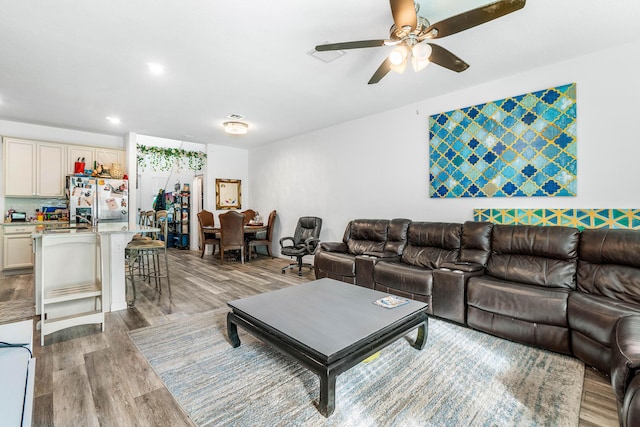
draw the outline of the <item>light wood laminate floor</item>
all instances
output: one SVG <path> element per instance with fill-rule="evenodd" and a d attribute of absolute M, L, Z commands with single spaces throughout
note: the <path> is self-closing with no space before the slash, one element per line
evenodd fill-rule
<path fill-rule="evenodd" d="M 106 332 L 100 333 L 99 326 L 79 326 L 47 335 L 44 347 L 40 347 L 39 331 L 34 330 L 34 354 L 37 359 L 33 426 L 188 426 L 193 425 L 128 337 L 127 331 L 158 324 L 226 306 L 227 301 L 314 280 L 313 272 L 306 268 L 301 278 L 292 269 L 283 275 L 279 270 L 290 261 L 262 256 L 243 265 L 236 263 L 221 264 L 209 254 L 200 259 L 199 252 L 169 249 L 173 298 L 170 303 L 166 289 L 161 295 L 151 286 L 140 286 L 135 308 L 106 314 Z M 580 426 L 618 426 L 615 399 L 608 378 L 587 367 L 585 374 L 580 420 Z M 0 302 L 34 297 L 33 274 L 0 276 Z"/>

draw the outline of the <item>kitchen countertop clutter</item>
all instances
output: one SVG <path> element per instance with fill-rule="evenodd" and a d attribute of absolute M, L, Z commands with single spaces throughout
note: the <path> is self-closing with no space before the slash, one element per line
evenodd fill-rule
<path fill-rule="evenodd" d="M 99 223 L 94 227 L 88 225 L 83 223 L 77 224 L 72 224 L 65 222 L 59 222 L 55 224 L 44 224 L 38 225 L 32 235 L 33 238 L 38 238 L 45 234 L 72 234 L 95 233 L 101 234 L 124 233 L 141 233 L 157 231 L 157 228 L 146 226 L 142 226 L 135 224 L 133 228 L 130 227 L 128 222 L 111 222 Z"/>
<path fill-rule="evenodd" d="M 44 223 L 67 222 L 69 221 L 69 208 L 53 206 L 44 206 L 41 209 L 36 207 L 34 215 L 30 215 L 25 212 L 20 212 L 10 208 L 5 215 L 4 220 L 4 224 L 11 224 L 18 223 L 16 224 L 33 223 Z"/>

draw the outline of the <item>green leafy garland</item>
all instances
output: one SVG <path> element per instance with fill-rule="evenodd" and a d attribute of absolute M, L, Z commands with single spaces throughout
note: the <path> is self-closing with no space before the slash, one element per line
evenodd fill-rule
<path fill-rule="evenodd" d="M 137 144 L 137 165 L 142 168 L 149 166 L 155 171 L 170 171 L 175 164 L 179 170 L 187 168 L 194 172 L 200 171 L 203 167 L 207 157 L 206 153 L 199 151 L 192 151 L 176 148 L 167 148 Z"/>

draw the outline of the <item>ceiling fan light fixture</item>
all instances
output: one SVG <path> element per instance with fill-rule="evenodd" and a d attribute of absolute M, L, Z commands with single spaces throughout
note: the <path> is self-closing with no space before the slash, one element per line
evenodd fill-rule
<path fill-rule="evenodd" d="M 228 121 L 223 123 L 224 131 L 230 134 L 239 135 L 246 134 L 248 131 L 248 124 L 243 122 L 235 121 Z"/>
<path fill-rule="evenodd" d="M 411 59 L 412 67 L 415 72 L 421 71 L 428 66 L 430 62 L 429 59 L 432 53 L 432 49 L 430 45 L 426 43 L 420 43 L 413 46 L 412 51 L 412 55 Z"/>
<path fill-rule="evenodd" d="M 400 45 L 393 49 L 389 56 L 389 59 L 392 65 L 399 66 L 406 62 L 406 59 L 408 54 L 408 50 L 406 46 Z"/>
<path fill-rule="evenodd" d="M 432 49 L 430 45 L 426 43 L 418 43 L 412 47 L 412 54 L 417 60 L 422 61 L 428 60 L 432 53 Z"/>

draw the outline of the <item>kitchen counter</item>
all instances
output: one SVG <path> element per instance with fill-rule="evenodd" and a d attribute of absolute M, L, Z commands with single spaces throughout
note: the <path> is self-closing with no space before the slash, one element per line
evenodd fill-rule
<path fill-rule="evenodd" d="M 44 237 L 51 239 L 69 239 L 76 235 L 80 239 L 89 234 L 99 234 L 101 274 L 103 304 L 106 312 L 127 309 L 126 294 L 125 257 L 125 248 L 135 233 L 148 233 L 160 231 L 156 228 L 123 222 L 103 222 L 94 227 L 87 227 L 80 224 L 72 224 L 66 223 L 61 226 L 50 228 L 40 224 L 31 235 L 33 239 L 33 248 L 35 255 L 35 265 L 34 272 L 36 288 L 36 309 L 39 310 L 41 295 L 44 283 L 47 279 L 43 273 L 43 267 L 42 256 L 43 246 L 42 242 Z M 75 265 L 73 259 L 69 259 L 67 263 L 62 261 L 58 267 L 62 270 L 71 268 L 76 269 L 82 269 L 82 265 Z"/>
<path fill-rule="evenodd" d="M 0 224 L 5 227 L 18 226 L 33 225 L 37 226 L 48 225 L 62 225 L 70 223 L 67 221 L 16 221 L 14 222 L 5 222 Z"/>
<path fill-rule="evenodd" d="M 44 234 L 84 234 L 88 232 L 102 234 L 127 233 L 147 233 L 160 231 L 156 228 L 147 226 L 142 226 L 135 224 L 132 226 L 126 222 L 107 222 L 99 223 L 94 227 L 82 223 L 78 224 L 70 224 L 67 222 L 56 224 L 50 227 L 46 224 L 38 225 L 32 235 L 33 238 L 40 238 Z"/>

